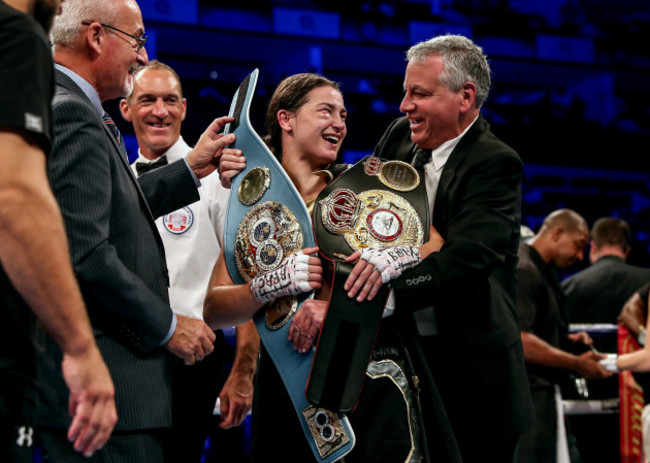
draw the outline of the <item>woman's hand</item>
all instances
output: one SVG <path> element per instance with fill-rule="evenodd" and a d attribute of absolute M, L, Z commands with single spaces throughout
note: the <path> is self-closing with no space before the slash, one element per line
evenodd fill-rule
<path fill-rule="evenodd" d="M 306 248 L 291 255 L 276 269 L 262 274 L 254 278 L 249 285 L 253 295 L 258 302 L 265 304 L 280 297 L 308 292 L 320 288 L 322 280 L 322 267 L 319 257 L 310 257 L 310 254 L 318 253 L 318 248 Z"/>
<path fill-rule="evenodd" d="M 365 299 L 372 300 L 380 289 L 381 285 L 399 277 L 404 270 L 414 267 L 433 252 L 439 252 L 445 241 L 432 224 L 430 226 L 428 241 L 419 248 L 411 246 L 396 246 L 379 249 L 375 248 L 366 248 L 362 252 L 356 251 L 347 258 L 345 262 L 353 262 L 358 261 L 345 283 L 344 288 L 348 293 L 348 297 L 352 298 L 356 296 L 358 303 Z"/>
<path fill-rule="evenodd" d="M 323 300 L 307 299 L 302 305 L 293 318 L 290 326 L 288 339 L 293 342 L 294 349 L 301 353 L 307 352 L 314 344 L 323 323 L 327 310 L 328 302 Z"/>
<path fill-rule="evenodd" d="M 246 160 L 241 150 L 229 148 L 225 148 L 222 152 L 218 169 L 221 183 L 224 188 L 231 188 L 232 178 L 240 172 L 246 167 Z"/>
<path fill-rule="evenodd" d="M 421 257 L 417 247 L 404 245 L 381 248 L 368 248 L 355 252 L 345 262 L 352 262 L 358 258 L 359 260 L 346 281 L 344 288 L 348 293 L 348 297 L 353 298 L 356 294 L 358 303 L 365 299 L 372 300 L 378 292 L 381 285 L 399 277 L 404 270 L 411 268 L 420 263 Z"/>

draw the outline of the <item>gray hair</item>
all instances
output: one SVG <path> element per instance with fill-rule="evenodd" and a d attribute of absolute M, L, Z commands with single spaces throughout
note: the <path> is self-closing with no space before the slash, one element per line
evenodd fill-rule
<path fill-rule="evenodd" d="M 491 84 L 491 71 L 486 57 L 483 52 L 482 48 L 464 36 L 458 35 L 442 35 L 416 44 L 407 51 L 407 61 L 417 64 L 422 62 L 431 55 L 438 55 L 443 59 L 444 67 L 439 80 L 453 91 L 459 91 L 466 82 L 473 82 L 477 88 L 475 100 L 476 105 L 479 109 L 487 99 Z"/>
<path fill-rule="evenodd" d="M 85 26 L 81 24 L 84 21 L 95 21 L 110 24 L 117 22 L 118 18 L 118 9 L 115 4 L 114 0 L 66 0 L 63 5 L 62 13 L 55 18 L 50 36 L 53 47 L 64 47 L 72 45 L 77 39 Z"/>

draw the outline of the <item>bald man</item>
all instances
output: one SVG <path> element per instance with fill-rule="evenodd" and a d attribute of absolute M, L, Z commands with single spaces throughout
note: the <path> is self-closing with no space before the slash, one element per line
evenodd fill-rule
<path fill-rule="evenodd" d="M 561 209 L 548 214 L 539 231 L 528 243 L 522 242 L 519 246 L 517 272 L 519 284 L 518 308 L 520 316 L 521 336 L 535 414 L 535 420 L 532 428 L 523 435 L 519 448 L 519 461 L 530 463 L 555 463 L 561 454 L 568 459 L 568 448 L 563 429 L 564 419 L 559 409 L 559 383 L 562 377 L 573 371 L 587 378 L 603 378 L 611 376 L 597 361 L 605 357 L 594 353 L 590 348 L 592 341 L 586 333 L 568 334 L 568 317 L 557 272 L 583 259 L 584 251 L 589 239 L 589 230 L 583 216 L 569 209 Z M 571 350 L 579 353 L 575 354 L 567 350 L 571 345 Z"/>

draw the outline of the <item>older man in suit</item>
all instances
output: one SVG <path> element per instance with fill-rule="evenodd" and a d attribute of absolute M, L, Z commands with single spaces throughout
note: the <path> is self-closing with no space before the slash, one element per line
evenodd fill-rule
<path fill-rule="evenodd" d="M 400 323 L 404 331 L 417 330 L 409 339 L 413 344 L 414 359 L 423 390 L 438 387 L 465 462 L 492 461 L 513 462 L 518 438 L 531 421 L 531 405 L 516 312 L 516 264 L 519 239 L 522 163 L 514 151 L 493 135 L 479 111 L 490 89 L 490 69 L 480 47 L 463 36 L 446 35 L 417 44 L 408 51 L 404 86 L 405 94 L 400 109 L 407 116 L 397 120 L 390 126 L 373 153 L 380 158 L 423 163 L 433 223 L 445 240 L 444 246 L 393 281 L 396 298 L 396 323 Z M 382 282 L 377 270 L 369 279 L 348 280 L 349 295 L 363 298 Z M 425 427 L 427 423 L 427 408 L 434 395 L 426 393 L 422 395 Z"/>
<path fill-rule="evenodd" d="M 231 118 L 219 118 L 211 124 L 187 158 L 136 180 L 131 170 L 116 127 L 101 105 L 102 101 L 127 95 L 131 87 L 133 70 L 148 61 L 144 45 L 146 40 L 139 7 L 134 0 L 68 0 L 52 31 L 54 49 L 56 92 L 53 102 L 54 136 L 52 154 L 48 162 L 48 175 L 64 216 L 74 268 L 87 306 L 97 342 L 114 380 L 119 420 L 114 434 L 105 447 L 93 457 L 100 461 L 133 462 L 161 462 L 166 429 L 171 425 L 171 397 L 168 354 L 172 353 L 190 363 L 201 360 L 212 351 L 214 333 L 202 321 L 173 314 L 168 302 L 168 277 L 163 246 L 153 218 L 198 200 L 197 181 L 214 170 L 223 147 L 235 140 L 232 135 L 221 137 L 218 133 Z M 41 418 L 44 446 L 52 461 L 79 461 L 61 430 L 68 424 L 67 399 L 60 372 L 56 365 L 61 356 L 58 348 L 50 342 L 41 366 L 41 376 L 50 386 L 43 394 L 43 412 Z"/>

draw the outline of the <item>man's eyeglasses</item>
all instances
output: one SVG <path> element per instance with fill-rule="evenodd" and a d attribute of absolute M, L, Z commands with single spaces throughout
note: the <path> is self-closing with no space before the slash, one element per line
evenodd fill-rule
<path fill-rule="evenodd" d="M 113 26 L 101 23 L 99 23 L 102 27 L 116 31 L 125 35 L 135 40 L 137 45 L 138 46 L 134 47 L 136 52 L 142 49 L 145 45 L 149 37 L 145 35 L 141 37 L 138 37 L 128 33 Z M 87 26 L 92 24 L 94 21 L 82 21 L 82 24 Z"/>

